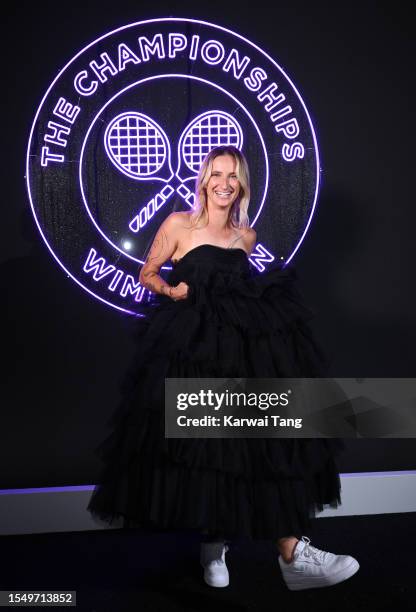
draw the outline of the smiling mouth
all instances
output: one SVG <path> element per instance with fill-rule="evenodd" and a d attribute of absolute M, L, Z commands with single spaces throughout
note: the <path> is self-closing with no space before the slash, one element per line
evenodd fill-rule
<path fill-rule="evenodd" d="M 214 191 L 215 195 L 220 196 L 218 197 L 223 197 L 223 198 L 231 196 L 233 192 L 224 192 Z"/>

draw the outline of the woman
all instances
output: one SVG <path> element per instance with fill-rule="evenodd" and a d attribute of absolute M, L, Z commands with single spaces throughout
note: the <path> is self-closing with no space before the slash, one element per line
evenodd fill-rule
<path fill-rule="evenodd" d="M 206 537 L 200 549 L 205 582 L 211 586 L 221 587 L 229 585 L 229 575 L 225 561 L 226 541 L 239 537 L 274 540 L 280 553 L 278 560 L 286 585 L 292 590 L 325 586 L 345 580 L 359 570 L 358 562 L 350 556 L 334 554 L 317 549 L 304 534 L 310 526 L 310 519 L 326 504 L 336 507 L 340 500 L 340 482 L 333 455 L 343 446 L 340 441 L 328 439 L 177 439 L 164 437 L 164 377 L 313 377 L 322 373 L 324 362 L 306 323 L 311 313 L 303 306 L 293 285 L 294 271 L 286 267 L 258 275 L 247 260 L 256 242 L 256 231 L 249 226 L 247 211 L 250 197 L 249 174 L 246 159 L 235 147 L 218 147 L 209 153 L 201 166 L 196 187 L 196 205 L 193 211 L 170 214 L 160 226 L 140 275 L 140 282 L 158 297 L 156 308 L 150 304 L 148 316 L 139 322 L 137 355 L 125 388 L 125 399 L 113 418 L 113 432 L 97 450 L 105 463 L 100 484 L 96 488 L 87 508 L 98 518 L 110 521 L 122 515 L 132 525 L 172 529 L 197 529 Z M 168 259 L 174 266 L 166 282 L 158 273 Z"/>

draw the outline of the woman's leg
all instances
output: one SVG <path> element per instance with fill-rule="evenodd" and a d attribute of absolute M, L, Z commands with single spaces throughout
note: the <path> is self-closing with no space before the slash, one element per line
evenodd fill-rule
<path fill-rule="evenodd" d="M 293 559 L 293 552 L 299 539 L 294 536 L 289 536 L 287 537 L 279 538 L 277 542 L 277 547 L 283 558 L 286 563 L 291 563 Z"/>

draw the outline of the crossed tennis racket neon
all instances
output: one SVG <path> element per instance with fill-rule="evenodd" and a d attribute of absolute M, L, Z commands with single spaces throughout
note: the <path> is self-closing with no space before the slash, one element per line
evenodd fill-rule
<path fill-rule="evenodd" d="M 203 159 L 216 146 L 233 145 L 241 150 L 243 143 L 243 134 L 239 123 L 230 115 L 224 111 L 212 110 L 199 115 L 186 126 L 178 142 L 178 162 L 176 172 L 172 168 L 170 143 L 163 129 L 151 118 L 144 114 L 136 112 L 125 112 L 112 119 L 105 131 L 104 142 L 107 155 L 116 168 L 129 177 L 138 180 L 156 180 L 164 183 L 163 187 L 146 205 L 142 207 L 129 224 L 130 231 L 137 233 L 147 222 L 167 201 L 176 191 L 191 208 L 194 204 L 194 196 L 185 183 L 196 178 Z"/>

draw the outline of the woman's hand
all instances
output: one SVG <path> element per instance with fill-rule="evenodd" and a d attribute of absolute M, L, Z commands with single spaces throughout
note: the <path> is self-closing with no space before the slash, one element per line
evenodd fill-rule
<path fill-rule="evenodd" d="M 180 282 L 177 286 L 173 287 L 169 290 L 168 295 L 175 301 L 177 301 L 185 299 L 188 297 L 189 287 L 185 282 Z"/>

